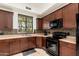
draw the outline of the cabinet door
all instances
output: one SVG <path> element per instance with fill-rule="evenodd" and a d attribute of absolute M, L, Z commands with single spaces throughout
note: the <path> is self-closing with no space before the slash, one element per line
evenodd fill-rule
<path fill-rule="evenodd" d="M 0 10 L 0 30 L 12 30 L 12 24 L 13 22 L 12 23 L 13 19 L 12 21 L 13 17 L 13 13 L 11 12 Z"/>
<path fill-rule="evenodd" d="M 29 37 L 28 40 L 29 45 L 29 49 L 37 47 L 36 46 L 36 41 L 35 37 Z"/>
<path fill-rule="evenodd" d="M 0 40 L 0 56 L 4 56 L 9 55 L 9 46 L 10 48 L 9 44 L 9 40 Z"/>
<path fill-rule="evenodd" d="M 76 26 L 76 13 L 78 13 L 78 4 L 72 3 L 74 4 L 70 4 L 64 7 L 63 10 L 63 22 L 64 28 L 75 28 Z"/>
<path fill-rule="evenodd" d="M 43 20 L 43 29 L 49 29 L 49 21 L 48 21 L 44 19 Z"/>
<path fill-rule="evenodd" d="M 21 45 L 20 43 L 21 47 L 21 51 L 23 51 L 29 49 L 29 45 L 28 38 L 22 38 L 21 41 Z"/>
<path fill-rule="evenodd" d="M 13 13 L 11 12 L 5 12 L 5 26 L 7 30 L 12 30 L 13 26 Z"/>
<path fill-rule="evenodd" d="M 20 40 L 18 39 L 11 39 L 10 42 L 10 55 L 13 54 L 20 52 L 21 48 L 20 47 Z"/>
<path fill-rule="evenodd" d="M 60 56 L 75 56 L 76 55 L 76 51 L 75 44 L 68 43 L 66 42 L 62 42 L 61 40 L 60 45 Z"/>
<path fill-rule="evenodd" d="M 38 48 L 42 48 L 43 47 L 42 40 L 44 38 L 40 37 L 36 37 L 36 47 Z"/>
<path fill-rule="evenodd" d="M 4 17 L 5 19 L 4 15 L 4 12 L 0 10 L 0 30 L 4 30 L 5 21 Z"/>
<path fill-rule="evenodd" d="M 62 14 L 63 10 L 62 9 L 58 9 L 60 10 L 55 11 L 55 19 L 58 19 L 63 18 L 63 12 Z"/>
<path fill-rule="evenodd" d="M 46 39 L 47 38 L 43 37 L 42 41 L 42 45 L 45 49 L 46 45 Z"/>
<path fill-rule="evenodd" d="M 41 19 L 43 19 L 43 29 L 50 29 L 49 23 L 51 23 L 49 22 L 55 20 L 55 13 L 52 13 L 48 15 Z"/>
<path fill-rule="evenodd" d="M 43 24 L 43 20 L 39 18 L 37 20 L 37 29 L 42 29 Z"/>

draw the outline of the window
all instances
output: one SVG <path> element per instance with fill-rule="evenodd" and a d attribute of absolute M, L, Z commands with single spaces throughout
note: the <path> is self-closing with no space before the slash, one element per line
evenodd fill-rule
<path fill-rule="evenodd" d="M 33 17 L 22 15 L 19 14 L 18 16 L 19 28 L 19 32 L 30 33 L 34 32 L 33 31 Z"/>

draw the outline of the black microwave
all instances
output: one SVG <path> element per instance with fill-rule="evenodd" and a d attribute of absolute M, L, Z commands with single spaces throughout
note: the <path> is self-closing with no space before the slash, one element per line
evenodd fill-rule
<path fill-rule="evenodd" d="M 54 29 L 61 28 L 63 27 L 63 19 L 62 18 L 60 19 L 56 19 L 52 21 L 50 21 L 49 25 L 51 29 L 53 29 L 56 28 Z"/>

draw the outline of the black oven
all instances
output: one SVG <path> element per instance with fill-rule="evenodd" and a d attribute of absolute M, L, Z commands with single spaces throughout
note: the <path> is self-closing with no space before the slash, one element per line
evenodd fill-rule
<path fill-rule="evenodd" d="M 55 40 L 49 37 L 46 39 L 46 46 L 47 52 L 54 56 L 58 56 L 59 54 L 59 52 L 58 49 L 59 51 L 58 47 L 58 43 L 59 45 L 58 40 Z"/>
<path fill-rule="evenodd" d="M 51 35 L 54 35 L 51 37 L 47 37 L 46 40 L 46 51 L 50 54 L 54 56 L 59 56 L 59 39 L 66 38 L 67 35 L 69 35 L 69 33 L 63 32 L 55 32 Z"/>

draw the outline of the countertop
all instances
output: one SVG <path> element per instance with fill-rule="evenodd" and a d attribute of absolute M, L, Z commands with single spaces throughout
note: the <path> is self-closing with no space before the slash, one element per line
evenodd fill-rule
<path fill-rule="evenodd" d="M 66 38 L 60 39 L 58 40 L 62 41 L 74 44 L 76 44 L 76 37 L 74 36 L 67 36 Z"/>
<path fill-rule="evenodd" d="M 34 37 L 51 37 L 53 35 L 50 34 L 46 36 L 42 34 L 18 34 L 14 35 L 0 35 L 0 40 L 11 39 L 17 38 L 21 38 Z M 58 40 L 62 41 L 71 43 L 76 44 L 76 37 L 74 36 L 67 36 L 67 38 L 61 39 Z"/>
<path fill-rule="evenodd" d="M 51 37 L 53 35 L 48 35 L 46 36 L 42 34 L 17 34 L 15 35 L 0 35 L 0 40 L 10 39 L 19 38 L 32 37 L 49 37 L 50 36 Z"/>

